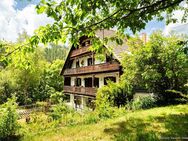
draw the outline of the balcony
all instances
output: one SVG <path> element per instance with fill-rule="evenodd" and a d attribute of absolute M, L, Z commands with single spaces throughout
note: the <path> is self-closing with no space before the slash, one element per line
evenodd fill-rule
<path fill-rule="evenodd" d="M 97 88 L 87 87 L 83 87 L 69 86 L 64 86 L 64 93 L 67 93 L 80 94 L 84 95 L 95 96 L 97 91 Z"/>
<path fill-rule="evenodd" d="M 77 68 L 65 69 L 64 73 L 63 74 L 64 76 L 69 75 L 85 74 L 97 73 L 102 72 L 108 72 L 119 71 L 120 67 L 121 66 L 117 63 L 105 63 L 96 65 L 88 66 Z"/>
<path fill-rule="evenodd" d="M 70 55 L 70 57 L 76 57 L 76 56 L 90 52 L 89 47 L 90 46 L 85 46 L 87 47 L 82 47 L 78 49 L 73 50 Z"/>

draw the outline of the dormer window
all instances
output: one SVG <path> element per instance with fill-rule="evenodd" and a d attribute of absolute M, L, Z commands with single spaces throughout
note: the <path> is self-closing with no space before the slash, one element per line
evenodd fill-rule
<path fill-rule="evenodd" d="M 87 40 L 82 41 L 81 46 L 84 47 L 88 46 L 92 43 L 91 42 L 88 38 Z"/>
<path fill-rule="evenodd" d="M 82 42 L 81 46 L 82 44 L 82 47 L 85 47 L 86 46 L 86 42 Z"/>

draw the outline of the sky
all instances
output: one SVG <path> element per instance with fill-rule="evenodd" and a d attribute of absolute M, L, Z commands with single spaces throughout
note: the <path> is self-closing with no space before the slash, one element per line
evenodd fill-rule
<path fill-rule="evenodd" d="M 25 31 L 29 34 L 27 35 L 33 35 L 35 28 L 36 30 L 39 26 L 53 23 L 53 19 L 49 18 L 44 14 L 40 14 L 39 16 L 36 12 L 35 7 L 40 0 L 0 0 L 0 40 L 5 40 L 15 42 L 18 37 L 19 33 L 23 33 L 21 32 Z M 163 34 L 168 34 L 173 30 L 180 33 L 188 33 L 188 22 L 183 24 L 179 22 L 174 24 L 165 25 L 165 21 L 157 22 L 159 21 L 154 20 L 152 21 L 151 21 L 147 24 L 145 29 L 140 32 L 144 32 L 148 34 L 147 35 L 151 34 L 154 31 L 160 29 L 165 33 Z M 174 13 L 174 17 L 178 17 L 179 21 L 183 14 L 181 11 L 177 11 Z"/>

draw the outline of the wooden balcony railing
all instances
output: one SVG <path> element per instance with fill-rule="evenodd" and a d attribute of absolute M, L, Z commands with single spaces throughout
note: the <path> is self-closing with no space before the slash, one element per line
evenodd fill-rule
<path fill-rule="evenodd" d="M 69 86 L 64 86 L 64 93 L 71 93 L 75 94 L 73 93 L 79 94 L 93 96 L 95 96 L 97 91 L 97 88 L 87 87 L 83 87 Z"/>
<path fill-rule="evenodd" d="M 82 47 L 78 49 L 73 50 L 70 55 L 70 57 L 73 57 L 83 54 L 90 52 L 89 47 L 90 46 L 85 46 L 87 47 Z"/>
<path fill-rule="evenodd" d="M 70 75 L 85 74 L 96 73 L 100 72 L 104 72 L 117 71 L 120 69 L 120 65 L 117 63 L 105 63 L 96 65 L 82 67 L 78 68 L 66 69 L 65 70 L 63 74 L 64 76 L 66 75 Z"/>

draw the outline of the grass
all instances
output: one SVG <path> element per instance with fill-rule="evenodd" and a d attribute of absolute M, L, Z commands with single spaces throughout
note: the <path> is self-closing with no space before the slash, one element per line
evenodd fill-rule
<path fill-rule="evenodd" d="M 21 139 L 21 141 L 47 141 L 45 140 L 54 141 L 99 141 L 97 140 L 104 141 L 108 141 L 112 140 L 119 141 L 132 141 L 139 140 L 137 141 L 149 140 L 153 141 L 163 139 L 173 139 L 180 140 L 186 137 L 188 140 L 188 105 L 178 105 L 176 106 L 172 106 L 155 108 L 147 110 L 141 110 L 133 112 L 128 112 L 121 116 L 117 118 L 110 119 L 97 122 L 99 123 L 84 125 L 78 125 L 66 127 L 62 127 L 62 128 L 42 133 L 32 134 Z"/>

